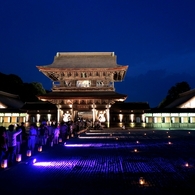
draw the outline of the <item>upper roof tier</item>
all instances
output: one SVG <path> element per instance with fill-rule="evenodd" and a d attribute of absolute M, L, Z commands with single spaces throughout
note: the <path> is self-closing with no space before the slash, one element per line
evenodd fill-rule
<path fill-rule="evenodd" d="M 57 52 L 57 53 L 52 64 L 48 65 L 41 66 L 37 66 L 37 67 L 39 70 L 44 68 L 64 68 L 62 69 L 70 68 L 74 68 L 72 69 L 79 68 L 115 68 L 119 67 L 116 62 L 116 55 L 113 53 L 115 52 Z"/>

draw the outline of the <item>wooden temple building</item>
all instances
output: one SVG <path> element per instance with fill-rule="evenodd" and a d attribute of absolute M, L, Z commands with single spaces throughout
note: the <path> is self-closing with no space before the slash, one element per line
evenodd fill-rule
<path fill-rule="evenodd" d="M 127 97 L 127 95 L 117 93 L 115 90 L 114 83 L 117 82 L 123 81 L 128 68 L 127 64 L 126 66 L 118 65 L 116 61 L 116 55 L 112 52 L 58 52 L 56 55 L 52 64 L 41 66 L 36 67 L 47 77 L 52 80 L 52 90 L 50 93 L 43 95 L 37 97 L 41 100 L 49 102 L 57 106 L 57 121 L 59 122 L 63 120 L 66 121 L 70 120 L 74 121 L 80 118 L 83 118 L 92 121 L 93 125 L 97 121 L 104 123 L 106 127 L 110 127 L 110 109 L 112 105 L 116 102 L 123 102 Z"/>
<path fill-rule="evenodd" d="M 177 99 L 165 108 L 150 108 L 148 102 L 126 102 L 127 95 L 116 93 L 114 83 L 123 81 L 129 65 L 118 65 L 116 55 L 112 52 L 58 52 L 54 58 L 53 64 L 37 66 L 39 70 L 52 81 L 52 88 L 51 92 L 38 96 L 40 102 L 21 102 L 19 96 L 0 91 L 0 126 L 8 127 L 10 124 L 14 124 L 24 122 L 27 127 L 32 123 L 39 125 L 43 120 L 50 124 L 54 122 L 86 120 L 91 122 L 92 128 L 98 120 L 105 128 L 114 127 L 139 128 L 180 129 L 195 129 L 195 89 L 186 92 L 179 95 Z"/>

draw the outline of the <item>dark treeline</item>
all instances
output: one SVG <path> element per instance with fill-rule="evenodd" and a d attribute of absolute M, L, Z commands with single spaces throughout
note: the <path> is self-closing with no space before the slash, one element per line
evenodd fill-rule
<path fill-rule="evenodd" d="M 163 108 L 169 105 L 170 104 L 179 97 L 180 94 L 190 90 L 191 88 L 189 84 L 187 82 L 183 81 L 178 83 L 177 83 L 169 89 L 167 95 L 159 105 L 158 108 Z"/>
<path fill-rule="evenodd" d="M 24 83 L 20 77 L 14 74 L 11 74 L 7 75 L 0 72 L 0 91 L 2 91 L 20 96 L 20 98 L 23 102 L 38 101 L 39 101 L 37 97 L 35 96 L 38 95 L 45 94 L 46 92 L 41 83 L 36 82 L 28 83 Z"/>

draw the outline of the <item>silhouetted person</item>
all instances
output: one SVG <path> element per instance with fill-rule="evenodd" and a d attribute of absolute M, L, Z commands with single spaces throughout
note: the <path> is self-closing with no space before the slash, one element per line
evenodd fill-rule
<path fill-rule="evenodd" d="M 22 140 L 25 141 L 26 141 L 27 135 L 26 131 L 25 124 L 23 121 L 20 126 L 20 128 L 22 131 Z"/>
<path fill-rule="evenodd" d="M 11 165 L 15 162 L 14 159 L 15 159 L 16 151 L 16 146 L 17 142 L 16 140 L 16 136 L 22 132 L 22 130 L 20 129 L 17 131 L 14 130 L 15 126 L 14 128 L 14 125 L 9 125 L 7 133 L 8 145 L 8 164 Z"/>
<path fill-rule="evenodd" d="M 2 126 L 0 126 L 0 162 L 4 159 L 5 159 L 7 155 L 6 154 L 8 149 L 7 145 L 6 136 L 6 128 Z"/>

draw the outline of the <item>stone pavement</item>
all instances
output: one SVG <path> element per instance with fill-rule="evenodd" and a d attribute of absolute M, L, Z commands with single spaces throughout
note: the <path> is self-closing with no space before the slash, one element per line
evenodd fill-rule
<path fill-rule="evenodd" d="M 124 195 L 139 195 L 143 194 L 150 195 L 156 194 L 163 195 L 195 194 L 195 131 L 185 131 L 137 130 L 106 130 L 101 131 L 89 131 L 81 135 L 77 138 L 72 138 L 66 141 L 66 145 L 60 144 L 52 146 L 44 146 L 42 152 L 37 152 L 31 157 L 25 157 L 26 148 L 23 148 L 23 156 L 22 161 L 9 168 L 0 170 L 0 194 L 15 195 L 53 195 L 57 194 L 80 195 Z M 139 183 L 141 177 L 145 180 L 144 184 Z M 34 165 L 32 160 L 36 157 L 37 161 Z"/>

